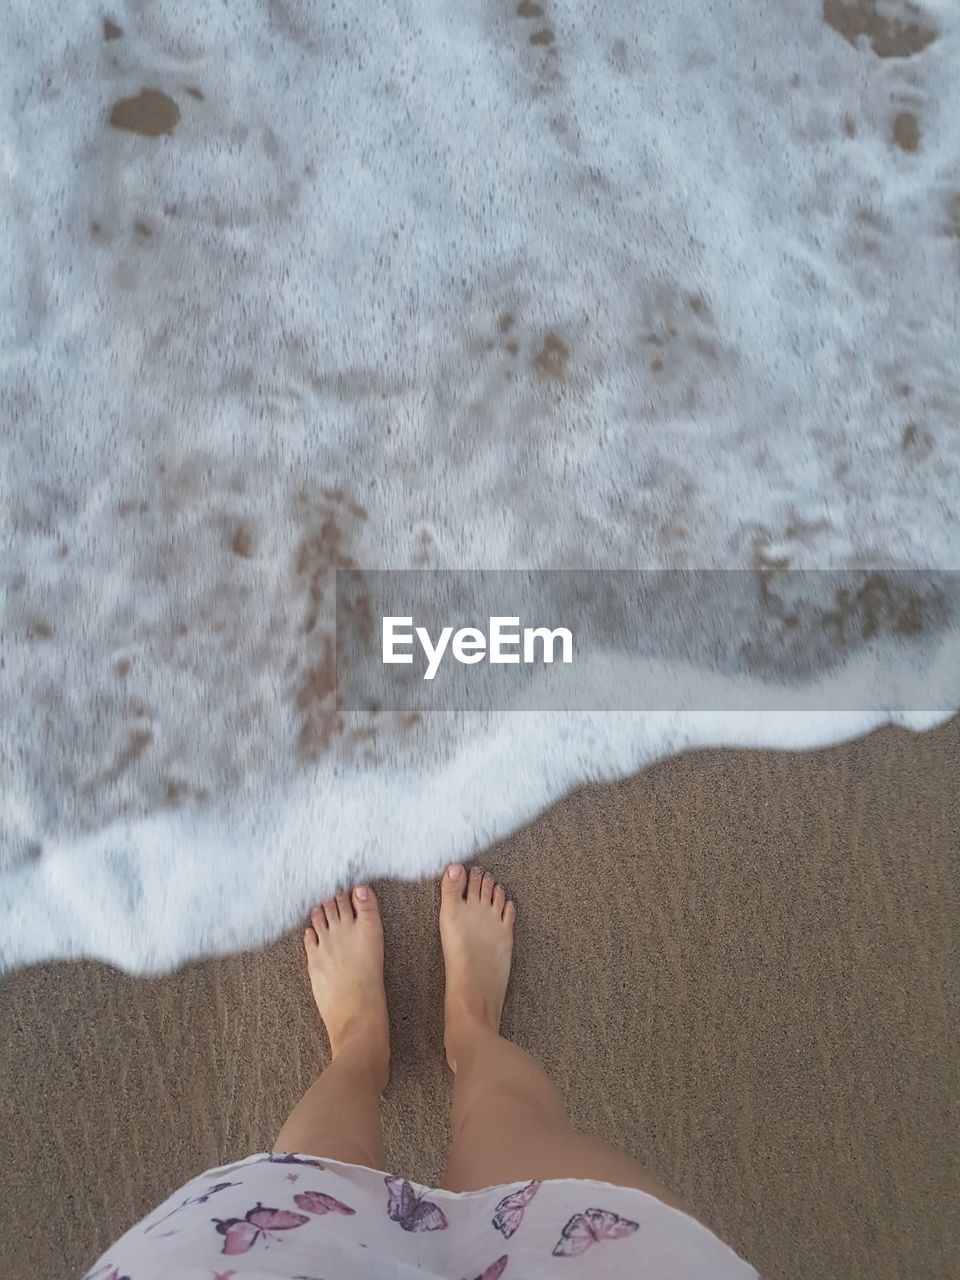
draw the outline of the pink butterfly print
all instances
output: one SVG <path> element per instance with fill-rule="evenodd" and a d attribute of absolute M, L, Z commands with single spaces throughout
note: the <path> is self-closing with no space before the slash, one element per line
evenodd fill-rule
<path fill-rule="evenodd" d="M 185 1200 L 164 1216 L 144 1229 L 144 1234 L 148 1233 L 185 1207 L 206 1203 L 212 1196 L 228 1188 L 242 1185 L 242 1183 L 223 1182 L 210 1186 L 206 1191 L 195 1197 L 191 1197 Z M 176 1234 L 171 1232 L 166 1234 Z"/>
<path fill-rule="evenodd" d="M 229 1270 L 222 1272 L 211 1272 L 211 1280 L 232 1280 L 232 1277 L 238 1274 L 233 1270 Z"/>
<path fill-rule="evenodd" d="M 272 1152 L 268 1154 L 268 1161 L 272 1163 L 290 1164 L 294 1164 L 312 1167 L 322 1171 L 326 1167 L 318 1160 L 299 1156 L 293 1153 L 283 1152 Z"/>
<path fill-rule="evenodd" d="M 274 1232 L 296 1228 L 308 1222 L 308 1216 L 287 1211 L 264 1207 L 259 1203 L 248 1212 L 243 1219 L 213 1220 L 219 1233 L 226 1237 L 222 1251 L 224 1255 L 235 1256 L 249 1251 L 261 1236 L 265 1244 Z"/>
<path fill-rule="evenodd" d="M 611 1212 L 595 1208 L 587 1208 L 583 1214 L 578 1213 L 572 1216 L 563 1228 L 560 1239 L 552 1251 L 553 1256 L 577 1256 L 597 1242 L 622 1238 L 636 1232 L 639 1224 Z"/>
<path fill-rule="evenodd" d="M 506 1196 L 497 1204 L 492 1222 L 493 1226 L 502 1232 L 503 1236 L 509 1239 L 521 1224 L 525 1209 L 539 1189 L 541 1184 L 540 1180 L 534 1180 L 521 1189 Z"/>
<path fill-rule="evenodd" d="M 294 1201 L 298 1207 L 311 1214 L 324 1215 L 333 1212 L 343 1215 L 354 1215 L 356 1211 L 330 1195 L 315 1191 L 307 1191 L 294 1196 Z"/>
<path fill-rule="evenodd" d="M 439 1206 L 416 1194 L 408 1181 L 400 1178 L 388 1176 L 384 1179 L 389 1192 L 388 1209 L 388 1216 L 407 1232 L 419 1232 L 445 1229 L 449 1225 L 446 1218 Z"/>
<path fill-rule="evenodd" d="M 498 1259 L 484 1270 L 482 1274 L 475 1279 L 477 1280 L 498 1280 L 503 1274 L 508 1261 L 508 1256 L 504 1255 Z"/>

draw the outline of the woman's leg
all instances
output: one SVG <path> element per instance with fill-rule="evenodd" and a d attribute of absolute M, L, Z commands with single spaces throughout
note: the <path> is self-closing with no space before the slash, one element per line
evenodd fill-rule
<path fill-rule="evenodd" d="M 560 1094 L 533 1057 L 499 1035 L 500 1018 L 509 977 L 516 910 L 494 878 L 473 868 L 467 878 L 463 866 L 448 867 L 442 881 L 440 927 L 446 971 L 445 1042 L 448 1062 L 455 1074 L 451 1121 L 451 1144 L 441 1186 L 458 1192 L 518 1181 L 569 1177 L 593 1179 L 639 1188 L 678 1208 L 686 1208 L 648 1170 L 621 1151 L 572 1127 Z"/>
<path fill-rule="evenodd" d="M 384 1158 L 379 1099 L 389 1077 L 389 1030 L 383 976 L 383 934 L 376 897 L 367 886 L 357 886 L 350 895 L 343 893 L 314 910 L 304 940 L 312 991 L 331 1043 L 331 1062 L 293 1110 L 277 1137 L 274 1150 L 309 1154 L 382 1169 Z"/>

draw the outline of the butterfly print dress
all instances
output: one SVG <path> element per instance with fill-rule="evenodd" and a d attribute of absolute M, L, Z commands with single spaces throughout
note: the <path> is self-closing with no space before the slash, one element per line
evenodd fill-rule
<path fill-rule="evenodd" d="M 698 1221 L 638 1190 L 587 1180 L 525 1181 L 463 1194 L 425 1187 L 403 1177 L 319 1157 L 290 1153 L 262 1153 L 197 1176 L 134 1226 L 104 1254 L 81 1280 L 556 1280 L 564 1277 L 608 1280 L 756 1280 L 756 1272 Z"/>

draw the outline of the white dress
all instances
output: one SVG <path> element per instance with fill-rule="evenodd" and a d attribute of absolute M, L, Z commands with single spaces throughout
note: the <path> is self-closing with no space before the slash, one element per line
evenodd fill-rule
<path fill-rule="evenodd" d="M 461 1194 L 427 1187 L 365 1167 L 293 1153 L 260 1153 L 228 1166 L 212 1169 L 191 1180 L 118 1240 L 89 1271 L 83 1280 L 501 1280 L 577 1280 L 757 1280 L 757 1272 L 698 1221 L 639 1190 L 581 1178 L 520 1182 Z"/>

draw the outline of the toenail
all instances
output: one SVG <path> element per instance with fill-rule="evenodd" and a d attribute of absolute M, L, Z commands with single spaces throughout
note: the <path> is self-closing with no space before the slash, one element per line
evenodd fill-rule
<path fill-rule="evenodd" d="M 450 879 L 455 880 L 459 879 L 462 873 L 462 867 L 458 865 L 454 865 L 449 868 L 448 873 Z"/>
<path fill-rule="evenodd" d="M 369 890 L 364 886 L 356 887 L 355 893 L 356 897 L 359 901 L 364 902 L 369 898 Z"/>

